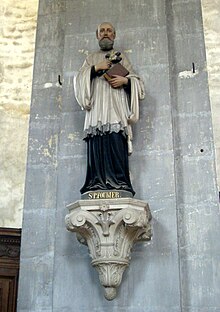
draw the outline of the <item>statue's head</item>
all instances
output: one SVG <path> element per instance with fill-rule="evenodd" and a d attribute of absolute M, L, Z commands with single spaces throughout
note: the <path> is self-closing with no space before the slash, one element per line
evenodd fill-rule
<path fill-rule="evenodd" d="M 112 49 L 114 44 L 114 40 L 116 36 L 116 34 L 115 29 L 111 23 L 107 22 L 102 22 L 98 27 L 96 31 L 96 36 L 99 42 L 99 47 L 100 45 L 101 50 L 108 51 Z"/>

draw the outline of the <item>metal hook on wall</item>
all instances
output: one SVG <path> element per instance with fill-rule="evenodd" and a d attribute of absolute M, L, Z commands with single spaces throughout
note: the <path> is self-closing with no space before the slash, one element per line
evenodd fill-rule
<path fill-rule="evenodd" d="M 61 85 L 62 87 L 61 75 L 58 75 L 58 81 L 59 85 Z"/>

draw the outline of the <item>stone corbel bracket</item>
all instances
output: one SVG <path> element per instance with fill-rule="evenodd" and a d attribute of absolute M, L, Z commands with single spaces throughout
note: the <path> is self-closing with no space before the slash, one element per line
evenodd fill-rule
<path fill-rule="evenodd" d="M 79 242 L 88 245 L 89 250 L 92 261 L 92 265 L 98 270 L 100 283 L 104 286 L 106 299 L 111 300 L 115 298 L 117 294 L 117 289 L 121 282 L 123 273 L 125 269 L 129 264 L 130 260 L 131 248 L 136 241 L 147 241 L 151 239 L 151 227 L 150 223 L 151 217 L 149 206 L 143 201 L 131 198 L 120 198 L 105 200 L 80 200 L 67 206 L 69 213 L 65 218 L 66 226 L 69 231 L 76 232 Z"/>

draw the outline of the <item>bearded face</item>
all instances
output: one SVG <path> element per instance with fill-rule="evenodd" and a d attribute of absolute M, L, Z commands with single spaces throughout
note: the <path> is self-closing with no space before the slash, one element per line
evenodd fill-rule
<path fill-rule="evenodd" d="M 103 23 L 98 27 L 97 32 L 97 38 L 99 42 L 99 47 L 100 45 L 101 50 L 107 51 L 112 49 L 114 44 L 115 34 L 115 30 L 113 26 L 109 23 Z"/>
<path fill-rule="evenodd" d="M 99 41 L 99 45 L 101 50 L 106 51 L 108 51 L 112 49 L 114 44 L 114 40 L 112 40 L 108 38 L 104 38 L 100 40 Z"/>

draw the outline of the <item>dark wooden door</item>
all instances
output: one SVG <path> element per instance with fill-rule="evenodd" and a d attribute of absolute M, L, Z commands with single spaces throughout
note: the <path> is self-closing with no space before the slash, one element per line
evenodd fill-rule
<path fill-rule="evenodd" d="M 18 285 L 19 264 L 20 252 L 20 248 L 21 230 L 4 228 L 0 228 L 0 312 L 16 312 L 17 291 Z"/>

